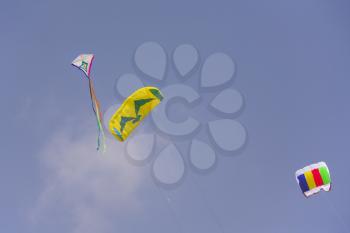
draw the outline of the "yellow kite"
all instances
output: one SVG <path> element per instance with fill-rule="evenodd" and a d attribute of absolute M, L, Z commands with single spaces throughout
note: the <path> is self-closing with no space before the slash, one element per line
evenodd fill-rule
<path fill-rule="evenodd" d="M 139 89 L 129 96 L 123 103 L 120 108 L 116 111 L 112 117 L 109 122 L 109 129 L 110 133 L 116 137 L 120 141 L 124 141 L 146 116 L 162 101 L 163 97 L 159 89 L 152 87 L 144 87 Z"/>

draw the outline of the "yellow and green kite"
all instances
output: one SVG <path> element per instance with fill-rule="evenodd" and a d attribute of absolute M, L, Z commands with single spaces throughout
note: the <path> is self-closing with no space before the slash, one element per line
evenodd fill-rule
<path fill-rule="evenodd" d="M 112 117 L 109 122 L 109 130 L 111 134 L 115 136 L 119 141 L 124 141 L 148 114 L 162 101 L 163 97 L 159 89 L 154 87 L 144 87 L 139 89 L 129 96 L 123 103 L 120 108 L 116 111 Z"/>

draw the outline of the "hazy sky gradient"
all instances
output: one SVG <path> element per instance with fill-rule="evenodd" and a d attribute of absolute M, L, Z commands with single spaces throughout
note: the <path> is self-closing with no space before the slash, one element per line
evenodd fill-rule
<path fill-rule="evenodd" d="M 13 0 L 0 3 L 1 78 L 2 82 L 0 95 L 2 119 L 0 177 L 0 233 L 107 232 L 179 232 L 302 233 L 315 230 L 319 233 L 350 232 L 350 171 L 349 167 L 350 71 L 350 1 L 305 0 L 285 1 L 276 0 L 260 1 L 90 1 L 49 1 L 37 0 L 27 1 Z M 70 62 L 80 53 L 94 53 L 96 58 L 92 73 L 95 78 L 96 92 L 105 108 L 115 103 L 114 80 L 122 74 L 135 71 L 132 60 L 135 47 L 146 41 L 158 41 L 170 54 L 178 44 L 191 43 L 198 49 L 202 59 L 216 51 L 228 53 L 237 63 L 235 86 L 245 95 L 246 107 L 239 119 L 248 129 L 249 141 L 244 151 L 238 157 L 220 156 L 215 169 L 208 174 L 186 173 L 186 180 L 176 189 L 164 190 L 155 185 L 151 176 L 150 165 L 136 168 L 127 162 L 117 144 L 114 153 L 106 155 L 118 157 L 106 164 L 95 150 L 95 123 L 90 107 L 87 82 L 81 78 L 81 74 L 70 66 Z M 307 199 L 299 192 L 293 173 L 305 165 L 323 160 L 328 163 L 334 183 L 333 190 Z M 124 189 L 121 195 L 108 195 L 103 192 L 118 193 L 118 188 Z M 120 177 L 125 177 L 131 184 L 121 182 Z M 111 183 L 101 183 L 104 177 Z M 52 196 L 48 190 L 54 190 Z"/>

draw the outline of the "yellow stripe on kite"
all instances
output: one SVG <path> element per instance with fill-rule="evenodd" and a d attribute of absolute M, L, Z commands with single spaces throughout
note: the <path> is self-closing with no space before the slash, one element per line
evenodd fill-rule
<path fill-rule="evenodd" d="M 311 171 L 307 171 L 304 173 L 309 189 L 309 190 L 314 189 L 316 186 L 313 175 Z"/>

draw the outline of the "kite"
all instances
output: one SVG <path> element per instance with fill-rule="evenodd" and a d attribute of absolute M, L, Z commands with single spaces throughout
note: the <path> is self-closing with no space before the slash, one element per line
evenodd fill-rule
<path fill-rule="evenodd" d="M 325 191 L 329 191 L 331 188 L 331 180 L 329 170 L 325 162 L 318 162 L 320 163 L 313 164 L 305 167 L 297 171 L 296 170 L 295 176 L 298 183 L 302 191 L 306 197 L 308 197 L 319 192 L 322 188 Z"/>
<path fill-rule="evenodd" d="M 152 87 L 144 87 L 139 89 L 132 94 L 124 101 L 119 109 L 114 113 L 109 122 L 109 131 L 116 139 L 120 141 L 124 141 L 148 114 L 162 101 L 163 97 L 159 89 Z"/>
<path fill-rule="evenodd" d="M 96 97 L 90 73 L 92 64 L 94 58 L 94 54 L 82 54 L 73 60 L 72 65 L 78 68 L 83 71 L 89 82 L 90 95 L 92 104 L 92 108 L 95 114 L 97 122 L 97 124 L 99 132 L 97 144 L 97 150 L 99 150 L 102 146 L 102 150 L 104 153 L 105 149 L 105 137 L 102 125 L 102 116 L 99 102 L 97 98 Z"/>

